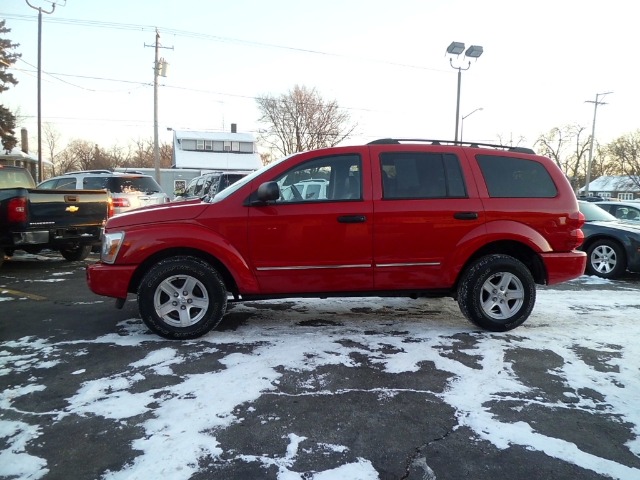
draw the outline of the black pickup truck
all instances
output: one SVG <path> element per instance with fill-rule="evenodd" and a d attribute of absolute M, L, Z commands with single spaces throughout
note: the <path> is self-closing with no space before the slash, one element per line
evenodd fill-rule
<path fill-rule="evenodd" d="M 87 257 L 91 251 L 92 247 L 100 243 L 102 230 L 110 212 L 108 191 L 102 190 L 38 190 L 30 173 L 24 168 L 0 165 L 0 266 L 7 255 L 12 256 L 15 250 L 23 250 L 29 253 L 36 253 L 44 249 L 57 250 L 69 261 L 81 260 Z"/>

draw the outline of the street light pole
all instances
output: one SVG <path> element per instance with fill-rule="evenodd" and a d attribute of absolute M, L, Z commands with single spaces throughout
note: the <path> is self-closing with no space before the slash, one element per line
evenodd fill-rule
<path fill-rule="evenodd" d="M 477 60 L 483 53 L 483 47 L 481 46 L 473 45 L 465 50 L 465 44 L 461 42 L 452 42 L 447 48 L 446 53 L 452 56 L 450 59 L 450 66 L 453 68 L 458 70 L 457 75 L 457 90 L 456 113 L 456 119 L 454 141 L 458 143 L 458 138 L 460 114 L 461 75 L 463 70 L 468 70 L 471 65 L 471 61 L 469 59 L 466 67 L 463 68 L 464 60 L 468 58 L 473 58 Z M 453 56 L 459 57 L 464 51 L 463 62 L 461 65 L 455 66 L 453 60 Z"/>
<path fill-rule="evenodd" d="M 598 105 L 605 105 L 606 103 L 599 100 L 600 98 L 612 93 L 614 92 L 607 92 L 603 93 L 597 93 L 596 96 L 595 101 L 585 101 L 585 103 L 594 103 L 594 110 L 592 127 L 592 131 L 590 141 L 589 155 L 586 174 L 584 195 L 589 197 L 589 187 L 591 179 L 591 174 L 593 154 L 595 131 L 597 109 Z"/>
<path fill-rule="evenodd" d="M 463 132 L 464 120 L 475 112 L 483 110 L 483 107 L 479 107 L 467 114 L 462 117 L 460 132 L 460 140 L 461 144 L 463 140 Z"/>

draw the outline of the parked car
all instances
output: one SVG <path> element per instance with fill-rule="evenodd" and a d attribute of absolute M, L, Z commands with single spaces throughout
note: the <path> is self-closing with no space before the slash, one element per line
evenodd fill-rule
<path fill-rule="evenodd" d="M 283 186 L 281 195 L 284 200 L 296 200 L 294 199 L 314 200 L 327 199 L 327 191 L 326 191 L 329 181 L 325 179 L 307 179 L 291 185 Z M 360 192 L 353 192 L 358 194 Z"/>
<path fill-rule="evenodd" d="M 115 214 L 146 206 L 167 203 L 171 200 L 152 176 L 129 172 L 124 173 L 105 170 L 87 170 L 70 172 L 49 179 L 39 184 L 38 189 L 96 190 L 101 189 L 109 191 Z"/>
<path fill-rule="evenodd" d="M 618 219 L 640 222 L 640 203 L 612 201 L 601 201 L 595 203 L 600 207 Z"/>
<path fill-rule="evenodd" d="M 236 171 L 232 172 L 212 172 L 201 175 L 192 179 L 187 186 L 184 192 L 175 192 L 175 196 L 174 201 L 181 201 L 199 199 L 207 201 L 212 198 L 218 193 L 239 180 L 243 178 L 251 172 L 244 171 Z"/>
<path fill-rule="evenodd" d="M 82 260 L 88 256 L 92 248 L 100 244 L 102 230 L 107 219 L 112 213 L 108 196 L 105 191 L 97 190 L 80 192 L 65 190 L 52 191 L 35 189 L 35 182 L 28 170 L 20 167 L 0 165 L 0 266 L 6 256 L 12 256 L 16 250 L 23 250 L 33 254 L 45 249 L 58 250 L 65 259 L 71 261 Z"/>
<path fill-rule="evenodd" d="M 609 279 L 619 278 L 627 271 L 640 272 L 640 222 L 636 224 L 628 221 L 621 221 L 595 204 L 581 201 L 578 206 L 585 217 L 586 222 L 582 228 L 585 238 L 581 247 L 587 254 L 586 273 Z"/>
<path fill-rule="evenodd" d="M 604 198 L 600 196 L 590 195 L 588 196 L 584 195 L 580 195 L 579 197 L 578 195 L 578 200 L 590 202 L 599 202 L 605 200 Z"/>
<path fill-rule="evenodd" d="M 129 293 L 136 293 L 141 317 L 150 330 L 169 339 L 197 338 L 215 327 L 224 315 L 227 302 L 289 297 L 450 296 L 456 299 L 462 312 L 473 324 L 490 331 L 506 331 L 521 325 L 529 316 L 536 300 L 535 284 L 554 284 L 582 276 L 587 256 L 577 249 L 584 239 L 580 229 L 584 221 L 568 180 L 553 161 L 522 147 L 482 145 L 463 146 L 456 142 L 385 139 L 359 146 L 335 147 L 291 155 L 247 176 L 216 195 L 210 202 L 173 203 L 150 211 L 140 210 L 113 217 L 106 226 L 100 262 L 88 266 L 87 281 L 93 293 L 116 298 L 116 305 L 122 308 Z M 321 183 L 324 189 L 323 195 L 283 195 L 288 186 Z"/>

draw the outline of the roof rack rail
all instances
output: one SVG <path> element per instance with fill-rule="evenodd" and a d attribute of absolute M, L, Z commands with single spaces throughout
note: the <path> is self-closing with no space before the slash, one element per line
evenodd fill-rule
<path fill-rule="evenodd" d="M 446 140 L 424 139 L 416 139 L 412 138 L 408 139 L 402 138 L 384 138 L 369 142 L 367 145 L 396 144 L 407 143 L 428 143 L 432 145 L 443 145 L 464 146 L 468 146 L 472 148 L 478 148 L 487 147 L 505 150 L 518 153 L 535 154 L 533 149 L 526 147 L 516 147 L 504 145 L 493 144 L 473 142 L 469 142 Z"/>
<path fill-rule="evenodd" d="M 85 173 L 106 174 L 110 174 L 114 173 L 114 172 L 104 169 L 97 169 L 93 170 L 84 170 L 65 172 L 64 175 L 80 174 Z"/>

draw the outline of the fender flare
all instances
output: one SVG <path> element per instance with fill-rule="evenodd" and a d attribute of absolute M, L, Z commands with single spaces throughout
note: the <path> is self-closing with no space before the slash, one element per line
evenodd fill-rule
<path fill-rule="evenodd" d="M 153 257 L 163 257 L 170 256 L 172 252 L 188 253 L 189 251 L 201 253 L 202 258 L 213 257 L 225 267 L 242 293 L 259 293 L 258 283 L 244 255 L 223 236 L 218 232 L 205 228 L 194 222 L 178 222 L 139 225 L 126 230 L 123 244 L 118 255 L 118 263 L 139 266 L 136 273 Z M 185 239 L 190 240 L 185 245 Z M 245 246 L 248 252 L 248 244 Z"/>

